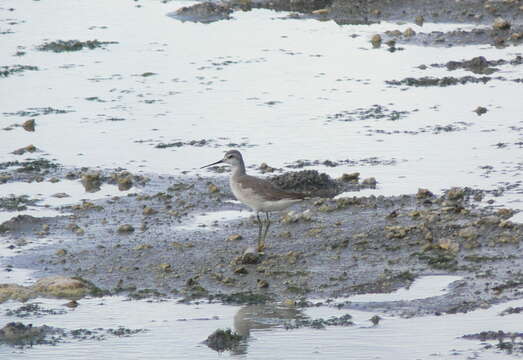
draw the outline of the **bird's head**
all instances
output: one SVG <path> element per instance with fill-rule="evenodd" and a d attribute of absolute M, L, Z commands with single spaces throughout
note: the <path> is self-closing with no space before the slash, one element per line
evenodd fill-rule
<path fill-rule="evenodd" d="M 230 150 L 225 153 L 223 158 L 222 159 L 218 161 L 202 167 L 203 168 L 215 165 L 222 163 L 227 164 L 233 167 L 235 167 L 240 166 L 243 162 L 242 156 L 240 152 L 236 150 Z"/>

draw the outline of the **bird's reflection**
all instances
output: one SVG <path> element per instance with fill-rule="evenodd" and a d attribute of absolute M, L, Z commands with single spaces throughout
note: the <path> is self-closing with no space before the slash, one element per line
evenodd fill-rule
<path fill-rule="evenodd" d="M 237 333 L 247 339 L 243 347 L 242 346 L 233 353 L 238 354 L 247 354 L 247 342 L 250 336 L 251 330 L 261 330 L 268 329 L 280 326 L 289 321 L 295 319 L 301 319 L 308 318 L 300 310 L 292 307 L 285 307 L 279 306 L 272 304 L 274 305 L 250 305 L 240 308 L 234 317 L 234 328 Z"/>

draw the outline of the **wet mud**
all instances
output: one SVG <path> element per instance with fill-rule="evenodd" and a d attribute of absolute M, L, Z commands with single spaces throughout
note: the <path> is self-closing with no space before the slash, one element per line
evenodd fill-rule
<path fill-rule="evenodd" d="M 364 321 L 374 330 L 387 315 L 405 317 L 466 313 L 523 297 L 523 275 L 517 270 L 522 260 L 523 225 L 511 220 L 518 211 L 498 206 L 496 200 L 507 192 L 521 195 L 520 163 L 514 162 L 493 166 L 485 162 L 477 171 L 485 179 L 495 173 L 509 174 L 494 191 L 458 186 L 442 192 L 430 188 L 396 196 L 378 195 L 380 186 L 388 184 L 372 168 L 394 167 L 414 159 L 362 153 L 351 159 L 342 152 L 303 159 L 297 156 L 278 164 L 249 165 L 249 169 L 281 188 L 307 193 L 308 199 L 285 212 L 272 214 L 272 224 L 263 254 L 253 252 L 258 230 L 256 216 L 235 200 L 229 188 L 226 167 L 212 167 L 203 176 L 185 169 L 173 176 L 129 171 L 123 168 L 63 167 L 40 143 L 25 140 L 9 149 L 9 160 L 0 164 L 0 184 L 75 182 L 86 194 L 95 195 L 111 184 L 116 190 L 111 196 L 54 206 L 28 195 L 0 194 L 1 213 L 51 209 L 60 215 L 44 218 L 25 214 L 0 223 L 0 243 L 5 257 L 0 270 L 10 274 L 19 269 L 31 269 L 39 280 L 32 284 L 0 284 L 0 302 L 17 301 L 4 314 L 10 321 L 0 331 L 0 343 L 21 348 L 36 345 L 57 345 L 65 342 L 133 336 L 145 330 L 125 328 L 65 329 L 43 325 L 31 325 L 28 321 L 67 314 L 82 304 L 83 297 L 122 295 L 131 301 L 178 299 L 184 304 L 215 303 L 244 306 L 237 313 L 249 327 L 235 326 L 235 331 L 218 329 L 203 342 L 213 350 L 244 354 L 250 330 L 277 326 L 288 331 L 332 327 L 358 328 L 357 314 L 326 317 L 305 316 L 304 311 L 321 307 L 381 314 Z M 413 45 L 439 47 L 485 44 L 498 48 L 515 47 L 507 58 L 488 56 L 441 57 L 436 63 L 414 64 L 415 75 L 387 73 L 380 83 L 387 90 L 430 91 L 419 87 L 440 87 L 450 92 L 462 85 L 483 87 L 523 82 L 520 76 L 505 75 L 523 63 L 516 47 L 523 42 L 522 1 L 381 1 L 314 0 L 310 1 L 231 0 L 219 3 L 204 2 L 180 8 L 168 16 L 184 22 L 234 21 L 239 12 L 258 8 L 291 11 L 280 20 L 333 20 L 338 24 L 388 24 L 375 33 L 351 34 L 346 37 L 366 36 L 368 47 L 359 49 L 386 58 L 408 54 Z M 197 91 L 212 91 L 231 79 L 222 74 L 248 65 L 273 61 L 273 55 L 323 59 L 323 54 L 291 47 L 264 50 L 249 57 L 209 55 L 190 63 L 201 72 L 193 79 L 177 75 L 163 94 L 155 93 L 153 86 L 161 85 L 167 77 L 157 68 L 133 70 L 130 75 L 146 88 L 115 84 L 110 93 L 137 94 L 139 104 L 168 105 L 167 97 L 190 92 L 176 85 L 193 81 L 203 87 Z M 327 127 L 364 125 L 361 132 L 372 139 L 386 135 L 456 135 L 478 125 L 459 116 L 397 129 L 390 124 L 406 124 L 422 107 L 417 104 L 402 105 L 379 99 L 368 104 L 328 109 L 327 113 L 311 115 Z M 260 147 L 264 141 L 193 134 L 149 135 L 141 132 L 126 137 L 157 154 L 176 154 L 188 149 L 199 150 Z M 89 120 L 81 109 L 65 103 L 20 104 L 3 112 L 2 134 L 45 132 L 46 116 L 57 117 L 77 111 L 84 122 Z M 425 275 L 456 275 L 445 293 L 411 300 L 367 301 L 350 300 L 355 295 L 388 293 L 408 288 Z M 92 40 L 41 40 L 9 55 L 19 57 L 34 52 L 57 58 L 64 55 L 43 53 L 110 52 L 119 42 Z M 485 349 L 518 354 L 523 350 L 520 332 L 492 330 L 463 336 Z M 16 65 L 0 66 L 0 82 L 40 75 L 46 65 Z M 276 111 L 292 101 L 268 92 L 247 94 L 263 111 Z M 521 149 L 521 127 L 511 126 L 510 139 L 495 139 L 489 146 L 497 152 Z M 98 119 L 112 126 L 132 124 L 132 108 L 112 103 L 126 112 L 110 113 L 107 107 Z M 92 108 L 124 99 L 124 95 L 92 93 L 77 97 Z M 494 103 L 471 104 L 474 120 L 486 120 L 500 108 Z M 123 72 L 108 74 L 98 72 L 87 79 L 91 84 L 126 78 Z M 425 23 L 462 23 L 464 28 L 432 32 Z M 44 297 L 63 300 L 63 307 L 47 308 L 35 299 Z M 368 85 L 375 80 L 337 76 L 337 81 Z M 511 307 L 498 314 L 504 317 L 521 313 L 522 307 Z M 153 119 L 170 113 L 158 108 L 155 113 L 135 115 Z M 71 198 L 65 188 L 51 195 L 55 199 Z M 340 170 L 336 179 L 321 172 L 318 168 Z M 148 44 L 156 53 L 166 50 L 157 42 Z M 84 65 L 63 63 L 59 68 L 65 70 Z M 491 125 L 483 123 L 480 132 L 495 131 Z M 10 28 L 2 27 L 1 36 L 13 34 Z M 359 167 L 343 174 L 342 167 Z M 129 165 L 122 161 L 113 167 Z"/>
<path fill-rule="evenodd" d="M 349 177 L 351 181 L 336 180 L 315 171 L 305 170 L 272 177 L 278 186 L 311 192 L 311 198 L 287 213 L 274 214 L 265 252 L 251 259 L 245 258 L 244 251 L 255 244 L 257 226 L 254 215 L 190 227 L 184 225 L 197 220 L 197 215 L 225 211 L 246 212 L 243 205 L 235 203 L 226 178 L 165 178 L 152 175 L 140 187 L 141 193 L 130 193 L 125 196 L 62 207 L 62 211 L 73 214 L 54 218 L 39 218 L 20 216 L 2 224 L 2 236 L 4 243 L 13 245 L 13 251 L 23 249 L 22 238 L 51 238 L 62 241 L 10 258 L 11 266 L 35 269 L 46 275 L 57 274 L 85 279 L 105 293 L 163 297 L 206 298 L 236 303 L 261 303 L 276 301 L 336 297 L 365 293 L 388 292 L 407 286 L 420 275 L 444 273 L 462 275 L 464 279 L 454 284 L 449 295 L 417 301 L 389 303 L 349 303 L 342 305 L 351 308 L 389 311 L 409 316 L 432 313 L 463 312 L 520 296 L 518 289 L 523 282 L 511 267 L 518 262 L 523 230 L 522 225 L 509 221 L 515 211 L 479 206 L 487 192 L 465 188 L 453 188 L 440 197 L 423 188 L 417 194 L 392 197 L 376 196 L 358 196 L 358 176 Z M 334 199 L 325 196 L 325 190 L 331 196 L 344 191 L 352 191 Z M 101 172 L 98 178 L 112 182 L 110 174 Z M 60 177 L 58 172 L 45 175 L 49 178 Z M 68 170 L 68 174 L 80 172 Z"/>
<path fill-rule="evenodd" d="M 447 1 L 436 3 L 428 0 L 420 1 L 407 0 L 397 1 L 366 1 L 327 0 L 293 1 L 286 0 L 270 1 L 261 0 L 249 1 L 229 0 L 219 4 L 205 2 L 182 8 L 171 14 L 172 17 L 184 21 L 202 22 L 206 23 L 234 18 L 234 11 L 248 11 L 255 8 L 262 8 L 294 12 L 290 18 L 314 18 L 321 21 L 332 20 L 341 25 L 348 24 L 367 24 L 378 23 L 382 21 L 411 23 L 417 31 L 410 27 L 406 31 L 388 30 L 372 41 L 377 48 L 383 43 L 390 43 L 391 52 L 396 50 L 394 43 L 413 43 L 421 45 L 440 46 L 446 47 L 475 44 L 489 44 L 501 47 L 523 43 L 523 24 L 521 20 L 522 9 L 520 1 L 493 1 L 481 2 L 472 0 L 459 2 Z M 462 30 L 422 32 L 424 22 L 441 23 L 475 23 L 478 27 L 471 30 Z"/>

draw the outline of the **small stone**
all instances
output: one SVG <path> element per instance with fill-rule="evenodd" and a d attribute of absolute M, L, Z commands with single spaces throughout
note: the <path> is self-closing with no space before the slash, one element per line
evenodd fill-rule
<path fill-rule="evenodd" d="M 345 182 L 358 182 L 360 174 L 359 172 L 356 172 L 352 173 L 345 173 L 341 176 L 341 180 Z"/>
<path fill-rule="evenodd" d="M 143 215 L 144 215 L 148 216 L 153 215 L 158 213 L 158 211 L 150 207 L 146 206 L 147 207 L 144 207 L 143 211 Z"/>
<path fill-rule="evenodd" d="M 65 249 L 61 249 L 57 250 L 55 254 L 58 256 L 65 256 L 67 254 L 67 250 Z"/>
<path fill-rule="evenodd" d="M 416 35 L 415 31 L 411 28 L 410 27 L 406 29 L 403 33 L 404 36 L 407 37 L 411 37 Z"/>
<path fill-rule="evenodd" d="M 466 227 L 468 228 L 461 229 L 458 233 L 459 236 L 467 240 L 474 240 L 478 237 L 478 233 L 476 229 L 472 227 Z"/>
<path fill-rule="evenodd" d="M 499 17 L 495 19 L 493 24 L 492 27 L 496 30 L 506 30 L 510 29 L 511 26 L 509 22 L 506 20 L 500 17 Z"/>
<path fill-rule="evenodd" d="M 129 224 L 122 224 L 124 225 L 120 225 L 117 230 L 120 233 L 127 233 L 134 232 L 135 230 L 133 226 Z"/>
<path fill-rule="evenodd" d="M 125 177 L 120 177 L 117 179 L 118 189 L 121 191 L 126 191 L 133 187 L 133 181 L 131 176 L 127 176 Z"/>
<path fill-rule="evenodd" d="M 35 130 L 35 120 L 33 119 L 29 119 L 31 120 L 26 120 L 22 125 L 23 129 L 29 132 L 34 132 Z"/>
<path fill-rule="evenodd" d="M 257 287 L 260 288 L 267 288 L 269 287 L 269 283 L 265 280 L 261 279 L 257 279 Z"/>
<path fill-rule="evenodd" d="M 382 42 L 382 37 L 378 34 L 376 34 L 372 36 L 370 41 L 375 49 L 380 47 Z"/>
<path fill-rule="evenodd" d="M 377 182 L 375 178 L 374 177 L 370 177 L 370 178 L 365 179 L 362 181 L 362 185 L 365 185 L 373 187 L 376 186 Z"/>
<path fill-rule="evenodd" d="M 239 234 L 234 234 L 230 235 L 227 239 L 227 241 L 238 241 L 242 239 L 242 236 Z"/>
<path fill-rule="evenodd" d="M 236 258 L 236 263 L 245 265 L 250 264 L 256 264 L 260 263 L 261 259 L 261 255 L 255 251 L 257 250 L 253 248 L 249 248 L 245 250 L 244 254 Z"/>
<path fill-rule="evenodd" d="M 459 251 L 459 244 L 456 242 L 450 239 L 441 239 L 438 241 L 438 245 L 440 249 L 447 250 L 455 253 Z"/>
<path fill-rule="evenodd" d="M 75 308 L 79 306 L 79 304 L 76 300 L 72 300 L 68 302 L 63 305 L 70 308 Z"/>
<path fill-rule="evenodd" d="M 514 41 L 517 41 L 523 39 L 523 32 L 518 32 L 520 33 L 515 33 L 511 34 L 510 39 Z"/>
<path fill-rule="evenodd" d="M 391 39 L 392 40 L 387 41 L 386 44 L 388 46 L 392 48 L 394 48 L 396 44 L 396 41 Z M 400 33 L 398 29 L 399 35 L 401 35 L 401 31 Z"/>
<path fill-rule="evenodd" d="M 32 153 L 38 150 L 37 149 L 33 144 L 27 146 L 16 150 L 11 153 L 17 155 L 22 155 L 26 153 L 27 152 Z"/>
<path fill-rule="evenodd" d="M 432 192 L 427 189 L 423 188 L 419 188 L 417 194 L 416 193 L 416 198 L 419 199 L 429 198 L 434 196 Z"/>
<path fill-rule="evenodd" d="M 479 116 L 480 116 L 486 113 L 488 110 L 487 108 L 480 106 L 479 106 L 473 111 Z"/>
<path fill-rule="evenodd" d="M 71 196 L 66 193 L 62 192 L 60 193 L 56 193 L 52 195 L 52 197 L 59 198 L 67 198 Z"/>
<path fill-rule="evenodd" d="M 320 9 L 314 10 L 313 9 L 312 14 L 317 15 L 325 15 L 330 13 L 330 9 L 326 8 L 322 8 L 324 9 Z"/>
<path fill-rule="evenodd" d="M 245 275 L 243 274 L 248 274 L 248 270 L 243 266 L 239 266 L 234 269 L 234 273 L 236 274 L 240 274 Z"/>
<path fill-rule="evenodd" d="M 262 173 L 271 173 L 275 171 L 276 169 L 272 167 L 271 167 L 266 163 L 265 162 L 261 164 L 259 168 L 260 169 Z"/>
<path fill-rule="evenodd" d="M 219 188 L 214 184 L 209 184 L 208 189 L 210 193 L 215 193 L 219 192 Z"/>
<path fill-rule="evenodd" d="M 133 249 L 133 250 L 138 251 L 149 249 L 153 248 L 153 246 L 149 244 L 142 244 L 135 246 Z"/>
<path fill-rule="evenodd" d="M 419 26 L 423 26 L 424 22 L 425 21 L 423 16 L 422 15 L 418 15 L 417 17 L 416 15 L 415 21 L 414 19 L 415 24 Z"/>
<path fill-rule="evenodd" d="M 91 173 L 87 173 L 82 175 L 81 180 L 86 192 L 96 192 L 100 190 L 100 188 L 102 181 L 100 174 L 101 173 L 95 172 Z"/>
<path fill-rule="evenodd" d="M 464 189 L 457 187 L 452 187 L 447 193 L 447 198 L 450 200 L 460 200 L 464 198 L 465 193 Z"/>
<path fill-rule="evenodd" d="M 172 270 L 172 266 L 170 264 L 166 263 L 163 263 L 159 265 L 160 270 L 162 270 L 164 272 L 171 272 Z"/>
<path fill-rule="evenodd" d="M 382 318 L 380 316 L 376 315 L 373 316 L 373 317 L 368 320 L 372 322 L 373 326 L 377 326 Z"/>

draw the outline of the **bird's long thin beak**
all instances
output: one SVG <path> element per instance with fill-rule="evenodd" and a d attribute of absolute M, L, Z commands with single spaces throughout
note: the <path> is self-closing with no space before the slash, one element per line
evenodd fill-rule
<path fill-rule="evenodd" d="M 201 169 L 211 166 L 218 164 L 223 162 L 223 160 L 219 160 L 219 161 L 209 164 L 200 168 Z"/>

